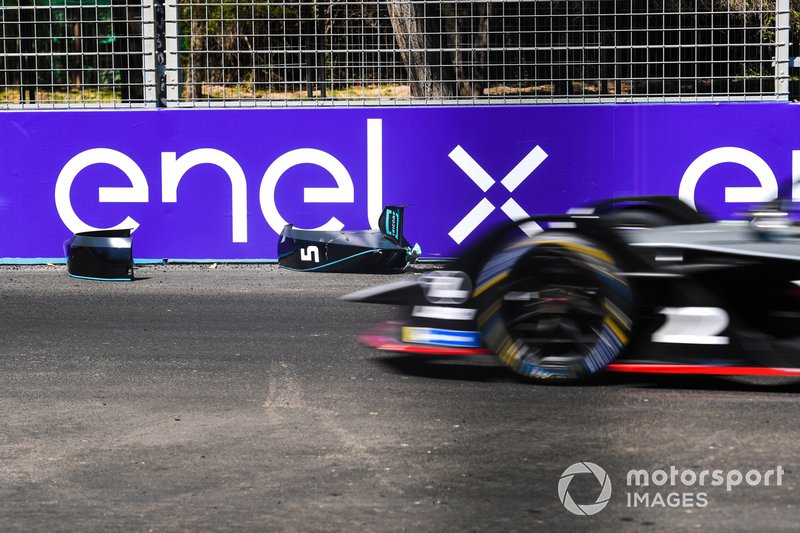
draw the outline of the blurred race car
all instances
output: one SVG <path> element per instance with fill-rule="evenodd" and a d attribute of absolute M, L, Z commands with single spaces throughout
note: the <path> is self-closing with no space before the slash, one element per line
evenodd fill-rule
<path fill-rule="evenodd" d="M 441 355 L 494 354 L 519 375 L 539 380 L 581 380 L 602 371 L 761 376 L 800 376 L 800 230 L 779 201 L 757 208 L 740 221 L 714 221 L 673 197 L 632 197 L 605 201 L 564 214 L 532 217 L 497 229 L 443 270 L 434 270 L 344 296 L 344 300 L 406 306 L 404 321 L 381 325 L 361 336 L 362 342 L 381 350 Z"/>

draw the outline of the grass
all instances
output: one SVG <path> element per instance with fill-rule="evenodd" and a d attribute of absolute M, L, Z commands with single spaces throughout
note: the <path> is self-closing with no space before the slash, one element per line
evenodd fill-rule
<path fill-rule="evenodd" d="M 325 101 L 372 100 L 394 100 L 400 102 L 407 102 L 416 98 L 411 95 L 410 85 L 405 84 L 379 84 L 353 85 L 327 90 L 324 99 L 320 90 L 315 88 L 310 98 L 304 87 L 293 91 L 272 91 L 255 88 L 253 84 L 207 84 L 202 85 L 202 96 L 193 100 L 189 96 L 186 85 L 180 102 L 187 103 L 208 101 L 277 102 L 310 101 L 321 99 Z M 37 89 L 35 102 L 23 102 L 21 87 L 0 87 L 0 105 L 39 105 L 90 106 L 106 104 L 123 104 L 119 87 L 108 87 L 93 85 L 70 90 L 53 90 Z M 484 88 L 476 98 L 521 97 L 544 97 L 559 96 L 552 83 L 535 85 L 516 86 L 497 84 Z M 705 96 L 711 95 L 710 81 L 697 79 L 693 84 L 681 87 L 678 80 L 649 80 L 650 84 L 663 84 L 658 87 L 650 87 L 651 96 L 683 95 L 690 96 L 698 92 Z M 648 88 L 645 83 L 633 84 L 628 80 L 621 83 L 619 94 L 613 81 L 609 81 L 607 88 L 609 96 L 625 95 L 648 96 Z M 600 96 L 600 84 L 595 81 L 573 81 L 571 96 Z M 730 84 L 735 88 L 740 88 L 743 80 L 731 80 Z M 796 83 L 797 76 L 793 76 L 792 82 Z M 734 94 L 742 94 L 740 89 Z M 666 82 L 668 87 L 662 86 Z"/>
<path fill-rule="evenodd" d="M 35 102 L 26 102 L 22 100 L 22 90 L 17 87 L 12 88 L 0 88 L 0 105 L 35 104 L 87 104 L 110 103 L 122 103 L 120 91 L 106 88 L 88 87 L 71 90 L 47 90 L 37 89 L 35 95 Z"/>

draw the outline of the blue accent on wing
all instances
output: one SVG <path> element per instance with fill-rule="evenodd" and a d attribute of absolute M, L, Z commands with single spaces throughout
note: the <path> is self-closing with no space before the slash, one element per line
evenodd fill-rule
<path fill-rule="evenodd" d="M 430 336 L 439 336 L 439 338 L 429 340 L 426 344 L 432 344 L 457 347 L 482 347 L 481 337 L 479 332 L 467 331 L 448 330 L 429 328 L 418 328 L 426 331 Z"/>
<path fill-rule="evenodd" d="M 124 282 L 129 282 L 133 280 L 130 278 L 103 278 L 84 276 L 77 275 L 69 273 L 68 274 L 71 278 L 81 279 L 95 281 L 103 281 Z"/>
<path fill-rule="evenodd" d="M 323 269 L 342 262 L 355 258 L 359 256 L 371 253 L 376 253 L 381 251 L 377 249 L 370 249 L 335 261 L 322 264 L 312 267 L 304 269 L 298 269 L 281 265 L 280 268 L 300 272 L 305 272 L 318 270 Z"/>

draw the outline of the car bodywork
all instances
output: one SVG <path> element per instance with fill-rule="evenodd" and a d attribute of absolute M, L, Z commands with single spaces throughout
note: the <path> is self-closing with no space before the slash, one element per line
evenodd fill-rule
<path fill-rule="evenodd" d="M 352 272 L 359 273 L 382 272 L 404 269 L 416 261 L 421 252 L 418 245 L 411 246 L 403 235 L 403 206 L 386 206 L 379 219 L 379 229 L 373 230 L 326 231 L 299 229 L 290 224 L 284 227 L 281 233 L 278 245 L 278 263 L 283 268 L 304 272 Z"/>
<path fill-rule="evenodd" d="M 67 262 L 67 270 L 70 276 L 77 278 L 107 281 L 132 281 L 134 277 L 134 269 L 131 232 L 130 228 L 116 230 L 102 230 L 77 233 L 63 244 Z"/>
<path fill-rule="evenodd" d="M 789 220 L 788 214 L 778 203 L 755 209 L 742 221 L 712 221 L 671 196 L 612 199 L 564 214 L 532 217 L 496 230 L 447 267 L 345 296 L 350 301 L 403 305 L 407 312 L 402 322 L 381 325 L 362 335 L 361 341 L 380 350 L 453 356 L 493 353 L 514 370 L 525 377 L 550 380 L 579 380 L 605 369 L 621 372 L 689 373 L 728 375 L 800 376 L 800 228 Z M 519 229 L 534 222 L 542 231 L 527 237 Z"/>

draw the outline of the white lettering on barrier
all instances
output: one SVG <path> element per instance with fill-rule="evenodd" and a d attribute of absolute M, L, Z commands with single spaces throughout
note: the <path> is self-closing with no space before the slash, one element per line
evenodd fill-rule
<path fill-rule="evenodd" d="M 382 160 L 382 121 L 379 119 L 367 119 L 367 180 L 368 184 L 367 193 L 367 201 L 368 219 L 371 229 L 378 229 L 380 224 L 378 222 L 383 210 L 383 199 L 382 188 L 383 180 L 382 169 L 383 165 Z"/>
<path fill-rule="evenodd" d="M 527 179 L 544 161 L 549 156 L 538 144 L 504 177 L 499 182 L 512 194 L 517 187 Z M 497 182 L 468 152 L 458 144 L 449 154 L 451 160 L 485 193 Z M 495 207 L 488 199 L 482 198 L 471 211 L 464 216 L 448 234 L 455 243 L 460 244 L 494 211 Z M 529 217 L 527 213 L 513 198 L 509 198 L 500 209 L 512 220 L 519 220 Z M 530 222 L 519 227 L 529 236 L 539 232 L 541 228 L 534 222 Z"/>
<path fill-rule="evenodd" d="M 706 171 L 717 165 L 725 163 L 733 163 L 741 165 L 753 172 L 761 185 L 757 187 L 725 187 L 725 203 L 753 203 L 769 201 L 778 197 L 778 184 L 774 173 L 767 163 L 760 157 L 751 151 L 736 147 L 721 147 L 706 152 L 695 159 L 685 171 L 679 186 L 679 198 L 696 210 L 695 199 L 696 188 L 700 179 Z M 795 155 L 793 151 L 793 169 L 797 168 Z M 793 174 L 800 172 L 793 170 Z"/>
<path fill-rule="evenodd" d="M 352 178 L 341 162 L 331 155 L 320 150 L 308 148 L 303 148 L 290 151 L 277 158 L 269 167 L 262 178 L 260 189 L 260 202 L 263 215 L 269 225 L 276 233 L 280 233 L 283 228 L 288 222 L 282 217 L 278 211 L 275 199 L 275 191 L 278 181 L 285 172 L 295 166 L 302 164 L 311 164 L 319 166 L 329 172 L 334 179 L 337 186 L 333 188 L 304 188 L 304 202 L 309 203 L 354 203 L 354 188 Z M 345 226 L 336 217 L 331 217 L 326 223 L 312 230 L 339 231 Z"/>
<path fill-rule="evenodd" d="M 800 201 L 800 151 L 794 150 L 796 151 L 792 151 L 792 168 L 791 172 L 792 176 L 792 199 L 795 201 Z"/>
<path fill-rule="evenodd" d="M 205 164 L 215 165 L 223 170 L 231 181 L 232 199 L 232 241 L 239 243 L 247 242 L 248 238 L 247 223 L 247 184 L 245 175 L 241 167 L 235 159 L 228 154 L 219 150 L 206 148 L 193 150 L 176 159 L 176 152 L 162 152 L 161 156 L 162 172 L 162 203 L 177 203 L 177 189 L 182 177 L 192 168 L 198 165 Z"/>
<path fill-rule="evenodd" d="M 68 229 L 77 232 L 106 229 L 139 228 L 139 222 L 129 216 L 113 227 L 98 228 L 84 222 L 75 211 L 70 198 L 72 185 L 81 171 L 95 164 L 111 165 L 122 171 L 131 183 L 131 187 L 98 187 L 99 203 L 149 203 L 149 185 L 144 173 L 135 161 L 122 152 L 107 148 L 93 148 L 77 154 L 65 164 L 58 176 L 55 187 L 55 201 L 58 214 Z M 297 165 L 310 164 L 323 168 L 334 178 L 335 187 L 304 188 L 304 203 L 355 203 L 354 184 L 349 172 L 339 160 L 329 153 L 311 148 L 299 148 L 281 155 L 267 169 L 260 184 L 259 199 L 263 216 L 274 232 L 279 234 L 286 222 L 279 212 L 275 196 L 277 183 L 286 171 Z M 184 175 L 195 166 L 203 164 L 215 165 L 224 171 L 230 180 L 232 193 L 232 242 L 243 243 L 248 241 L 247 179 L 239 163 L 225 151 L 209 148 L 191 150 L 179 158 L 175 152 L 161 152 L 162 203 L 177 203 L 177 189 Z M 691 163 L 682 176 L 679 188 L 679 197 L 694 208 L 696 188 L 703 175 L 712 168 L 723 163 L 739 164 L 752 172 L 760 184 L 754 187 L 726 187 L 724 200 L 729 203 L 770 201 L 778 196 L 778 185 L 774 172 L 762 158 L 748 150 L 736 147 L 721 147 L 703 153 Z M 377 229 L 382 207 L 382 119 L 367 119 L 367 217 L 371 228 Z M 538 145 L 500 181 L 512 193 L 548 155 Z M 451 158 L 485 193 L 496 181 L 458 145 L 450 154 Z M 449 234 L 458 243 L 464 240 L 495 208 L 485 197 Z M 792 152 L 792 198 L 800 202 L 800 149 Z M 501 209 L 512 219 L 524 217 L 527 213 L 511 198 Z M 332 217 L 316 230 L 341 230 L 344 226 L 336 217 Z"/>
<path fill-rule="evenodd" d="M 124 153 L 109 148 L 93 148 L 77 154 L 64 165 L 56 181 L 55 190 L 56 209 L 63 223 L 72 233 L 106 229 L 138 228 L 140 223 L 128 216 L 121 223 L 109 228 L 94 227 L 84 222 L 75 211 L 70 198 L 73 183 L 80 172 L 92 165 L 105 164 L 115 167 L 124 173 L 131 182 L 131 187 L 99 187 L 99 203 L 149 203 L 149 184 L 143 172 L 136 162 Z M 336 183 L 335 187 L 309 187 L 304 189 L 304 203 L 355 203 L 354 185 L 350 174 L 341 162 L 329 153 L 311 148 L 299 148 L 281 155 L 267 168 L 260 185 L 259 198 L 263 216 L 271 228 L 279 234 L 287 223 L 279 213 L 275 197 L 275 191 L 278 181 L 288 169 L 301 164 L 317 165 L 330 173 Z M 161 152 L 162 203 L 177 203 L 177 190 L 183 176 L 193 167 L 203 164 L 215 165 L 224 171 L 230 180 L 232 195 L 232 242 L 243 243 L 248 241 L 247 179 L 238 162 L 226 152 L 210 148 L 194 149 L 179 157 L 175 152 Z M 382 119 L 367 119 L 367 218 L 372 229 L 378 229 L 378 220 L 383 209 L 382 178 Z M 340 231 L 345 225 L 332 216 L 324 225 L 311 229 Z"/>
<path fill-rule="evenodd" d="M 149 188 L 148 183 L 141 169 L 130 157 L 123 153 L 112 149 L 104 148 L 94 148 L 77 154 L 65 164 L 58 176 L 55 187 L 55 200 L 57 212 L 68 229 L 74 233 L 104 229 L 130 229 L 134 230 L 139 227 L 139 223 L 130 217 L 126 217 L 121 223 L 110 228 L 96 228 L 84 222 L 75 212 L 71 202 L 70 195 L 72 185 L 76 177 L 83 169 L 96 164 L 106 164 L 116 167 L 124 173 L 131 183 L 131 187 L 99 187 L 98 192 L 98 201 L 102 203 L 120 202 L 145 203 L 149 201 Z"/>

